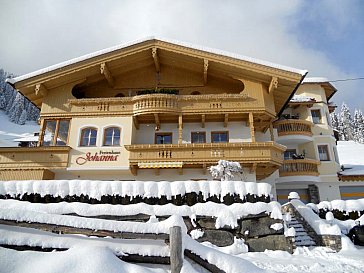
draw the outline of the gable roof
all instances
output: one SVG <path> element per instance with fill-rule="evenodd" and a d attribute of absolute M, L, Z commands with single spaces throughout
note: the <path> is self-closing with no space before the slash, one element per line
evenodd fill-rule
<path fill-rule="evenodd" d="M 206 60 L 213 68 L 221 74 L 238 80 L 249 78 L 264 83 L 267 87 L 272 83 L 273 79 L 278 79 L 278 86 L 275 91 L 274 100 L 276 112 L 280 115 L 307 73 L 306 70 L 297 69 L 236 54 L 224 51 L 177 41 L 167 39 L 152 37 L 146 38 L 102 50 L 76 58 L 8 80 L 8 82 L 37 106 L 40 107 L 47 90 L 70 83 L 74 83 L 82 79 L 100 77 L 100 66 L 107 64 L 109 72 L 113 73 L 113 69 L 121 69 L 128 70 L 135 68 L 139 65 L 147 64 L 154 59 L 153 52 L 158 50 L 162 57 L 162 66 L 164 65 L 163 60 L 163 55 L 167 65 L 176 60 L 174 58 L 184 58 L 185 64 L 191 69 L 203 70 L 203 65 Z"/>
<path fill-rule="evenodd" d="M 133 41 L 108 48 L 104 49 L 91 53 L 66 61 L 41 69 L 35 71 L 27 74 L 10 79 L 7 81 L 12 84 L 22 81 L 47 73 L 90 59 L 101 56 L 106 54 L 124 49 L 131 46 L 154 40 L 172 44 L 193 49 L 226 57 L 232 58 L 238 60 L 274 68 L 285 71 L 299 74 L 303 76 L 307 73 L 307 70 L 298 69 L 274 63 L 250 57 L 226 51 L 202 46 L 170 39 L 161 38 L 152 36 L 146 38 Z"/>

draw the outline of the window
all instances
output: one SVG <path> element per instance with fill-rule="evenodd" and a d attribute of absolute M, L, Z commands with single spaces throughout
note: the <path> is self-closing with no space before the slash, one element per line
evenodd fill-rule
<path fill-rule="evenodd" d="M 87 128 L 82 129 L 81 134 L 80 146 L 96 146 L 97 132 L 97 130 L 98 129 L 89 127 Z"/>
<path fill-rule="evenodd" d="M 106 146 L 119 146 L 120 144 L 120 128 L 116 127 L 111 127 L 104 130 L 104 140 L 103 145 Z"/>
<path fill-rule="evenodd" d="M 318 109 L 316 110 L 311 110 L 311 112 L 312 120 L 314 124 L 318 124 L 322 123 L 322 119 L 320 110 Z"/>
<path fill-rule="evenodd" d="M 158 144 L 172 144 L 172 133 L 156 133 L 155 136 L 155 143 Z"/>
<path fill-rule="evenodd" d="M 70 120 L 45 120 L 44 123 L 42 131 L 41 145 L 44 146 L 63 146 L 67 145 L 69 132 L 69 126 Z"/>
<path fill-rule="evenodd" d="M 318 149 L 319 157 L 320 161 L 330 161 L 328 145 L 318 145 Z"/>
<path fill-rule="evenodd" d="M 224 131 L 220 132 L 211 132 L 211 142 L 213 143 L 228 142 L 229 140 L 228 132 L 227 131 Z"/>
<path fill-rule="evenodd" d="M 197 91 L 194 91 L 190 94 L 193 95 L 201 95 L 201 93 Z"/>
<path fill-rule="evenodd" d="M 191 132 L 191 143 L 206 143 L 206 133 L 204 132 Z"/>
<path fill-rule="evenodd" d="M 296 154 L 296 149 L 287 149 L 284 153 L 284 158 L 285 160 L 292 159 L 294 154 Z"/>

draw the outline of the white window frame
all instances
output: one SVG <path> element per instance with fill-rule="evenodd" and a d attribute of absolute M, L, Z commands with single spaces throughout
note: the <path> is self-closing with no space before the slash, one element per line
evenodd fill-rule
<path fill-rule="evenodd" d="M 102 126 L 102 131 L 101 146 L 106 147 L 120 147 L 122 145 L 122 141 L 123 137 L 122 136 L 123 132 L 123 128 L 119 125 L 115 125 L 114 124 L 110 125 L 107 125 L 103 127 Z M 105 145 L 106 130 L 110 128 L 118 128 L 120 130 L 120 134 L 119 145 Z"/>
<path fill-rule="evenodd" d="M 324 124 L 323 120 L 322 109 L 320 108 L 313 108 L 309 109 L 309 112 L 311 120 L 313 124 L 318 125 Z M 315 123 L 312 115 L 312 111 L 318 111 L 320 112 L 321 120 L 320 118 L 320 123 Z"/>
<path fill-rule="evenodd" d="M 332 162 L 333 156 L 331 151 L 331 147 L 333 147 L 328 143 L 318 143 L 316 146 L 317 157 L 318 159 L 321 163 L 325 163 Z M 327 160 L 321 160 L 320 157 L 319 149 L 318 147 L 321 146 L 327 146 L 327 151 L 329 159 Z"/>
<path fill-rule="evenodd" d="M 100 139 L 100 130 L 99 126 L 97 126 L 93 124 L 87 124 L 89 125 L 85 125 L 80 128 L 79 128 L 78 132 L 77 141 L 77 147 L 82 148 L 92 148 L 99 147 L 100 145 L 99 141 Z M 87 128 L 93 128 L 97 129 L 96 141 L 96 145 L 94 146 L 83 146 L 81 145 L 81 141 L 82 131 Z"/>

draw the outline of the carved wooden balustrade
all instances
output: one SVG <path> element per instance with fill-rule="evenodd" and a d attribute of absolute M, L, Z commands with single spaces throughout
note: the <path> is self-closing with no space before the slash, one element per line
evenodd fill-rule
<path fill-rule="evenodd" d="M 255 112 L 268 113 L 273 116 L 276 113 L 271 112 L 272 110 L 266 108 L 263 100 L 252 98 L 245 94 L 220 94 L 198 95 L 182 95 L 160 94 L 150 94 L 131 97 L 99 98 L 69 99 L 68 103 L 71 107 L 70 115 L 98 115 L 101 113 L 105 115 L 135 115 L 159 113 L 190 114 L 225 113 L 244 113 Z"/>
<path fill-rule="evenodd" d="M 243 164 L 248 164 L 261 163 L 272 164 L 277 166 L 281 165 L 283 161 L 282 157 L 285 147 L 281 145 L 271 142 L 242 143 L 205 143 L 183 144 L 143 144 L 125 145 L 125 147 L 130 153 L 129 161 L 131 166 L 136 166 L 141 163 L 156 162 L 181 162 L 186 165 L 216 164 L 218 160 L 223 159 L 233 161 L 237 161 Z"/>
<path fill-rule="evenodd" d="M 312 122 L 304 120 L 289 119 L 287 120 L 281 120 L 274 122 L 274 126 L 277 130 L 279 136 L 292 135 L 299 135 L 312 136 L 312 131 L 311 129 L 313 125 Z"/>
<path fill-rule="evenodd" d="M 290 160 L 285 160 L 284 159 L 283 164 L 280 168 L 279 172 L 281 177 L 288 176 L 319 176 L 318 167 L 319 163 L 321 162 L 316 160 L 310 159 L 288 159 Z"/>

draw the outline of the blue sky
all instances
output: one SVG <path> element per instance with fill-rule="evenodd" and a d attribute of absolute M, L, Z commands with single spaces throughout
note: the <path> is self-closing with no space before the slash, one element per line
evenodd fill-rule
<path fill-rule="evenodd" d="M 325 77 L 331 80 L 364 77 L 364 0 L 277 0 L 273 1 L 259 0 L 174 0 L 126 0 L 122 1 L 110 0 L 99 1 L 93 0 L 65 0 L 59 1 L 37 0 L 2 0 L 1 7 L 4 12 L 0 18 L 0 66 L 7 71 L 20 75 L 85 54 L 108 47 L 153 35 L 179 40 L 229 51 L 298 68 L 309 70 L 309 77 Z M 339 106 L 344 100 L 353 111 L 355 107 L 364 110 L 363 81 L 355 81 L 334 83 L 339 90 L 333 99 Z"/>

